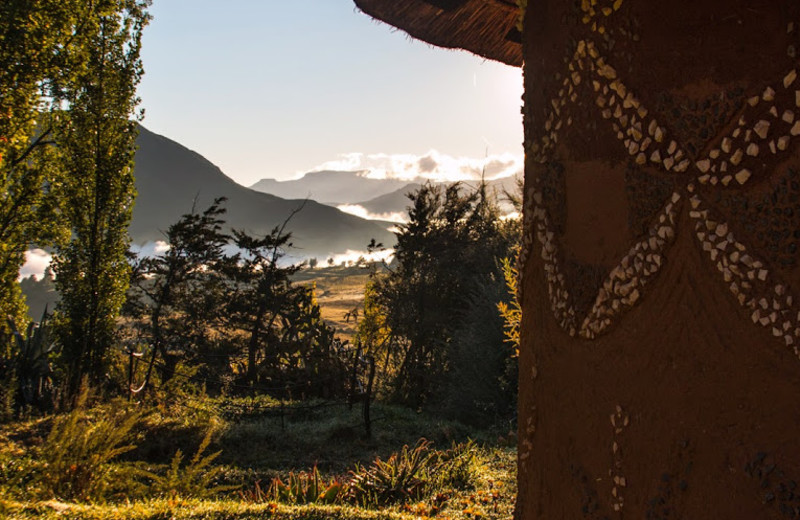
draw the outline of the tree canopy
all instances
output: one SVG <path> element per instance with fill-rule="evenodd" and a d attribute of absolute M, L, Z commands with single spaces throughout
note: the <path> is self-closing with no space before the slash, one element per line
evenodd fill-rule
<path fill-rule="evenodd" d="M 502 360 L 508 357 L 503 341 L 502 322 L 497 310 L 497 303 L 508 299 L 502 275 L 502 259 L 512 256 L 518 235 L 518 221 L 501 219 L 495 198 L 482 182 L 475 190 L 458 183 L 447 186 L 427 184 L 410 195 L 409 222 L 399 226 L 392 269 L 388 274 L 376 277 L 366 293 L 365 317 L 360 330 L 360 339 L 373 346 L 378 343 L 391 350 L 386 354 L 396 362 L 392 392 L 396 399 L 416 406 L 442 399 L 447 386 L 453 384 L 459 369 L 466 367 L 458 357 L 471 356 L 470 362 L 481 363 L 497 353 Z M 462 332 L 476 322 L 483 332 L 493 322 L 499 322 L 499 331 L 492 337 L 475 338 L 481 345 L 467 345 L 473 338 Z"/>

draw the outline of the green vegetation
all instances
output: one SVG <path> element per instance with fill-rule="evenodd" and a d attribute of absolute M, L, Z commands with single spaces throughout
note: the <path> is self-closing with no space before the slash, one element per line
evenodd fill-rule
<path fill-rule="evenodd" d="M 155 366 L 163 382 L 177 376 L 204 382 L 212 392 L 252 393 L 337 397 L 345 394 L 344 377 L 347 354 L 331 327 L 324 322 L 312 286 L 293 284 L 291 278 L 301 267 L 281 264 L 285 246 L 289 246 L 290 235 L 278 227 L 265 237 L 255 237 L 236 229 L 231 237 L 223 232 L 224 200 L 220 199 L 201 213 L 195 212 L 185 215 L 167 230 L 168 249 L 161 255 L 143 258 L 135 262 L 132 289 L 125 308 L 125 315 L 130 320 L 124 331 L 136 348 L 144 349 L 148 359 L 142 390 L 149 385 Z M 236 246 L 236 254 L 225 253 L 227 246 Z"/>
<path fill-rule="evenodd" d="M 513 305 L 505 286 L 502 262 L 515 254 L 519 233 L 519 221 L 501 219 L 495 197 L 488 193 L 485 183 L 470 191 L 458 183 L 445 187 L 429 184 L 410 196 L 409 223 L 399 226 L 394 262 L 386 274 L 376 273 L 366 291 L 364 314 L 357 337 L 358 344 L 382 363 L 381 371 L 389 399 L 415 407 L 423 406 L 466 422 L 490 423 L 514 415 L 516 367 L 512 348 L 505 342 L 503 318 L 498 311 L 498 305 Z"/>
<path fill-rule="evenodd" d="M 71 397 L 75 395 L 83 378 L 88 376 L 94 384 L 101 382 L 108 364 L 109 348 L 114 342 L 116 322 L 127 292 L 130 267 L 125 255 L 129 241 L 127 230 L 132 214 L 135 195 L 133 169 L 137 123 L 131 119 L 137 107 L 136 87 L 143 73 L 139 57 L 143 28 L 149 19 L 145 9 L 148 4 L 130 0 L 105 0 L 97 2 L 95 16 L 79 22 L 78 41 L 74 45 L 82 51 L 68 54 L 72 75 L 65 79 L 59 95 L 69 109 L 56 114 L 56 131 L 61 181 L 57 187 L 61 213 L 72 237 L 66 244 L 58 244 L 53 262 L 56 286 L 61 297 L 56 309 L 55 321 L 67 373 L 67 392 Z"/>
<path fill-rule="evenodd" d="M 135 196 L 133 175 L 142 31 L 148 21 L 149 0 L 7 0 L 0 7 L 0 315 L 0 376 L 0 516 L 16 518 L 455 518 L 508 518 L 514 503 L 513 431 L 519 310 L 511 265 L 518 239 L 519 221 L 500 219 L 496 198 L 485 187 L 425 185 L 411 196 L 410 223 L 400 226 L 392 263 L 316 269 L 284 261 L 292 240 L 285 223 L 260 236 L 225 228 L 225 198 L 181 216 L 165 233 L 168 248 L 153 257 L 139 258 L 129 252 L 128 228 Z M 26 250 L 36 245 L 54 250 L 54 265 L 42 282 L 22 281 L 40 303 L 58 292 L 55 315 L 27 321 L 17 276 Z M 344 340 L 325 318 L 333 316 L 350 327 Z M 336 311 L 322 311 L 316 284 L 325 299 Z"/>
<path fill-rule="evenodd" d="M 0 271 L 0 313 L 24 329 L 25 317 L 17 276 L 26 251 L 31 245 L 56 246 L 56 282 L 62 296 L 55 322 L 68 382 L 65 397 L 74 400 L 82 377 L 89 375 L 95 384 L 102 379 L 127 285 L 127 227 L 133 203 L 132 163 L 136 125 L 130 120 L 138 102 L 135 92 L 142 71 L 139 56 L 142 28 L 146 25 L 148 0 L 103 0 L 90 3 L 72 0 L 11 0 L 0 6 L 0 70 Z M 0 333 L 10 333 L 3 320 Z"/>
<path fill-rule="evenodd" d="M 409 518 L 423 516 L 446 518 L 509 518 L 513 507 L 515 451 L 496 444 L 496 433 L 471 431 L 482 438 L 469 442 L 466 427 L 397 407 L 376 405 L 377 422 L 372 440 L 364 437 L 360 414 L 343 406 L 303 410 L 302 403 L 289 403 L 284 421 L 270 413 L 282 406 L 278 402 L 262 399 L 250 402 L 260 413 L 246 413 L 244 400 L 185 395 L 177 400 L 163 396 L 151 406 L 104 403 L 95 396 L 93 407 L 84 393 L 79 406 L 67 414 L 10 424 L 0 429 L 0 510 L 14 518 L 55 518 L 66 513 L 69 518 L 163 518 L 252 518 L 267 512 L 279 518 Z M 431 441 L 417 441 L 420 432 L 430 433 Z M 195 455 L 184 463 L 182 448 Z M 153 447 L 155 437 L 163 440 L 159 450 Z"/>
<path fill-rule="evenodd" d="M 416 266 L 447 271 L 429 276 L 430 283 L 456 283 L 467 292 L 449 291 L 435 317 L 442 320 L 455 315 L 460 326 L 449 324 L 447 342 L 424 364 L 417 360 L 416 371 L 436 373 L 440 381 L 427 389 L 428 396 L 440 395 L 453 404 L 448 409 L 431 397 L 422 408 L 387 404 L 404 384 L 398 346 L 410 345 L 389 325 L 402 299 L 388 301 L 380 291 L 388 285 L 400 292 L 406 282 L 397 275 L 411 272 L 400 263 L 368 269 L 364 306 L 353 347 L 336 339 L 321 317 L 313 286 L 296 285 L 300 267 L 278 263 L 291 238 L 279 228 L 259 239 L 238 231 L 232 237 L 223 233 L 224 201 L 220 200 L 202 212 L 189 213 L 166 231 L 170 247 L 161 255 L 134 261 L 131 289 L 119 331 L 130 340 L 128 353 L 113 349 L 105 381 L 92 399 L 84 391 L 68 413 L 34 420 L 38 409 L 14 404 L 8 425 L 0 434 L 0 505 L 20 518 L 46 518 L 64 513 L 76 518 L 155 518 L 165 515 L 206 518 L 245 518 L 263 513 L 290 518 L 346 517 L 381 518 L 433 517 L 452 518 L 508 518 L 514 501 L 513 453 L 497 436 L 514 424 L 480 407 L 488 397 L 510 409 L 513 401 L 504 386 L 516 359 L 504 333 L 514 329 L 512 313 L 505 323 L 498 309 L 514 309 L 501 259 L 513 242 L 513 222 L 496 254 L 484 258 L 485 272 L 476 260 L 462 266 L 435 257 L 455 254 L 425 241 L 405 241 L 406 248 L 425 246 L 429 264 Z M 454 186 L 449 195 L 463 212 L 480 211 L 488 220 L 485 236 L 472 237 L 460 217 L 445 223 L 437 232 L 469 238 L 454 245 L 478 257 L 486 235 L 504 231 L 484 193 L 459 194 Z M 383 369 L 377 376 L 381 400 L 374 402 L 366 359 L 382 353 Z M 49 325 L 44 321 L 18 341 L 41 344 Z M 225 247 L 234 240 L 240 252 L 228 255 Z M 63 375 L 52 373 L 53 389 Z M 435 359 L 447 360 L 444 368 L 433 365 Z M 145 355 L 136 367 L 137 348 Z M 514 274 L 505 262 L 506 276 Z"/>

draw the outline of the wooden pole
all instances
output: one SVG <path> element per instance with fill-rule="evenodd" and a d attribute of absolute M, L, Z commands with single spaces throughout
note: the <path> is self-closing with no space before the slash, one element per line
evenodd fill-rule
<path fill-rule="evenodd" d="M 367 438 L 371 438 L 372 434 L 370 412 L 370 407 L 372 395 L 372 391 L 375 374 L 375 360 L 373 356 L 368 356 L 369 371 L 368 382 L 366 392 L 363 397 L 363 414 L 365 425 L 366 434 Z"/>

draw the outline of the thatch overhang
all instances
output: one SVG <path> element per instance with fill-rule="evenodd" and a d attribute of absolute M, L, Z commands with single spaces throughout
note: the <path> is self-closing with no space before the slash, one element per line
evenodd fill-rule
<path fill-rule="evenodd" d="M 355 4 L 366 14 L 407 32 L 410 36 L 436 46 L 466 50 L 483 57 L 517 67 L 522 67 L 522 54 L 521 35 L 517 27 L 519 8 L 514 0 L 354 0 Z"/>

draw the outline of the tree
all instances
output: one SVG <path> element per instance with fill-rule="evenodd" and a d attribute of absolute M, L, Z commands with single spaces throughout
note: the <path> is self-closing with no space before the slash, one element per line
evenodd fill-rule
<path fill-rule="evenodd" d="M 180 220 L 168 228 L 166 235 L 169 247 L 162 255 L 144 258 L 135 262 L 132 277 L 132 286 L 125 312 L 134 319 L 145 318 L 146 334 L 152 349 L 145 385 L 149 382 L 156 357 L 160 354 L 164 362 L 162 369 L 163 379 L 171 378 L 180 358 L 192 352 L 192 346 L 207 338 L 211 331 L 210 322 L 219 319 L 225 281 L 226 265 L 232 260 L 224 255 L 224 247 L 228 244 L 229 236 L 222 231 L 225 199 L 219 198 L 200 214 L 195 211 L 182 216 Z"/>
<path fill-rule="evenodd" d="M 233 230 L 233 242 L 242 254 L 231 271 L 235 288 L 227 308 L 232 324 L 246 331 L 247 379 L 251 383 L 259 381 L 275 385 L 289 384 L 306 393 L 321 395 L 337 388 L 343 380 L 343 372 L 333 349 L 335 343 L 334 330 L 323 322 L 313 287 L 293 285 L 290 278 L 301 269 L 302 265 L 281 265 L 286 249 L 291 247 L 291 234 L 284 231 L 292 216 L 303 208 L 299 207 L 279 226 L 263 237 L 254 237 L 241 230 Z"/>
<path fill-rule="evenodd" d="M 76 40 L 82 24 L 89 16 L 92 4 L 75 0 L 4 0 L 0 5 L 0 137 L 0 316 L 10 316 L 19 324 L 26 320 L 17 278 L 26 251 L 31 243 L 48 244 L 61 236 L 62 229 L 55 220 L 53 191 L 49 188 L 57 181 L 59 173 L 53 164 L 53 131 L 51 114 L 57 107 L 55 101 L 60 85 L 74 72 L 69 65 L 70 57 L 79 47 Z M 5 324 L 0 322 L 0 330 L 6 330 Z"/>
<path fill-rule="evenodd" d="M 248 333 L 247 346 L 247 378 L 251 381 L 255 380 L 259 354 L 263 340 L 274 343 L 276 339 L 274 328 L 279 323 L 278 318 L 293 300 L 298 288 L 291 287 L 290 276 L 301 270 L 299 265 L 279 266 L 278 262 L 284 255 L 284 248 L 291 246 L 289 233 L 283 232 L 288 220 L 280 227 L 274 228 L 270 234 L 260 238 L 252 236 L 241 230 L 234 230 L 234 242 L 244 255 L 235 270 L 234 277 L 237 290 L 230 307 L 235 320 Z"/>
<path fill-rule="evenodd" d="M 364 299 L 362 316 L 358 321 L 358 307 L 350 313 L 358 322 L 354 340 L 358 351 L 376 360 L 378 372 L 376 382 L 379 391 L 385 392 L 389 390 L 389 381 L 393 379 L 397 372 L 397 367 L 391 363 L 396 360 L 397 356 L 393 356 L 398 350 L 397 339 L 388 326 L 386 312 L 379 302 L 379 295 L 376 290 L 378 273 L 373 271 L 364 289 Z"/>
<path fill-rule="evenodd" d="M 129 241 L 127 230 L 132 214 L 135 194 L 133 172 L 137 124 L 133 119 L 138 101 L 136 89 L 143 72 L 139 56 L 142 32 L 149 18 L 146 9 L 149 1 L 131 0 L 103 0 L 96 4 L 93 16 L 84 20 L 76 36 L 81 52 L 72 54 L 70 63 L 75 70 L 74 76 L 67 78 L 58 94 L 66 108 L 57 114 L 56 135 L 60 168 L 65 174 L 59 186 L 63 214 L 68 223 L 72 237 L 68 244 L 57 248 L 54 260 L 56 283 L 61 299 L 57 307 L 56 330 L 63 349 L 62 354 L 68 368 L 69 388 L 74 395 L 84 375 L 97 382 L 103 377 L 107 353 L 114 339 L 117 318 L 128 288 L 129 266 L 125 256 Z"/>
<path fill-rule="evenodd" d="M 470 304 L 470 294 L 484 279 L 499 273 L 499 261 L 508 255 L 516 236 L 511 226 L 502 222 L 496 204 L 488 193 L 485 184 L 481 183 L 475 190 L 467 190 L 463 185 L 455 184 L 443 188 L 429 183 L 409 196 L 412 204 L 409 211 L 410 222 L 400 226 L 395 247 L 395 269 L 386 276 L 377 278 L 375 284 L 376 300 L 386 313 L 385 326 L 392 332 L 400 361 L 395 382 L 395 398 L 416 406 L 425 403 L 432 393 L 440 387 L 449 368 L 454 348 L 454 335 L 461 326 Z"/>

